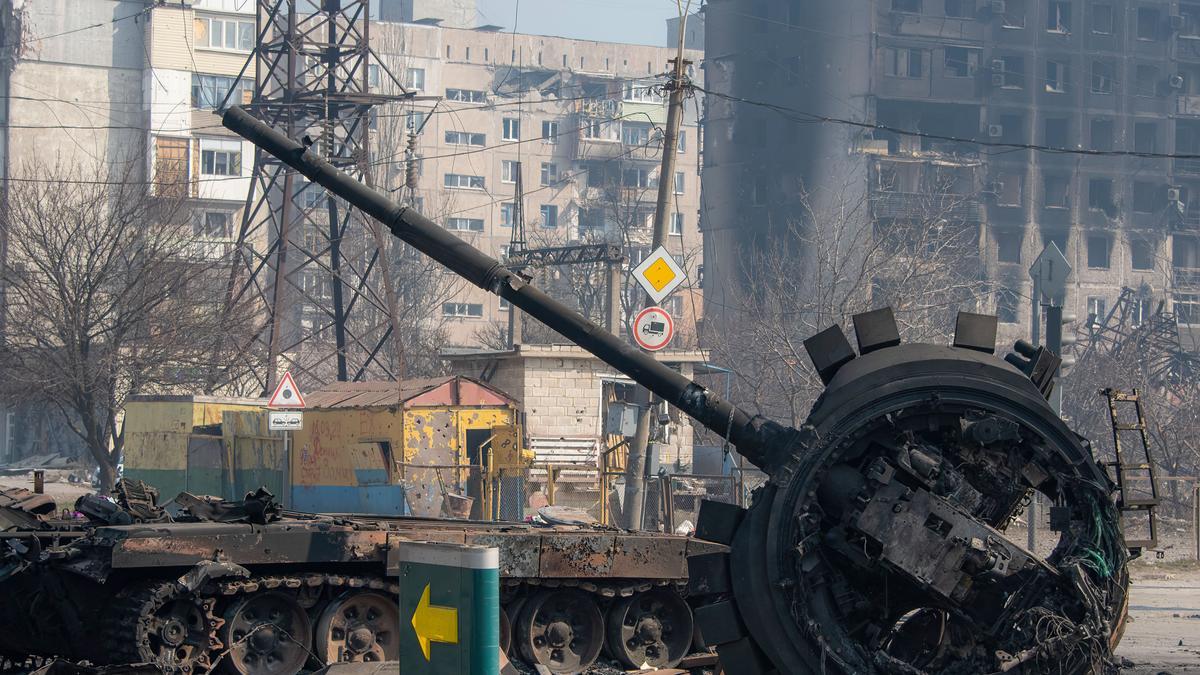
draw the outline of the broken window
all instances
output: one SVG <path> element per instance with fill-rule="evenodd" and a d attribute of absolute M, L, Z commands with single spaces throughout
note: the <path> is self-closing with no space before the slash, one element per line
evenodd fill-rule
<path fill-rule="evenodd" d="M 1089 268 L 1106 269 L 1110 267 L 1110 258 L 1111 240 L 1107 235 L 1099 234 L 1092 234 L 1087 237 L 1087 259 Z"/>
<path fill-rule="evenodd" d="M 1133 185 L 1133 211 L 1140 213 L 1153 213 L 1158 210 L 1162 206 L 1161 202 L 1163 197 L 1161 187 L 1153 182 L 1135 181 Z"/>
<path fill-rule="evenodd" d="M 1001 19 L 1002 26 L 1006 28 L 1025 28 L 1026 19 L 1026 0 L 1007 0 L 1004 4 Z"/>
<path fill-rule="evenodd" d="M 1185 4 L 1181 3 L 1179 9 L 1183 24 L 1179 32 L 1180 37 L 1200 37 L 1200 5 L 1192 4 Z"/>
<path fill-rule="evenodd" d="M 1069 143 L 1068 120 L 1065 118 L 1046 118 L 1044 121 L 1044 142 L 1049 147 L 1057 149 L 1067 149 Z"/>
<path fill-rule="evenodd" d="M 1018 144 L 1027 143 L 1025 127 L 1024 116 L 1013 114 L 1006 114 L 999 117 L 999 122 L 1001 126 L 1001 134 L 1000 139 L 1001 143 Z"/>
<path fill-rule="evenodd" d="M 1060 175 L 1044 175 L 1044 208 L 1065 209 L 1069 207 L 1069 190 L 1068 192 L 1069 181 L 1068 177 Z"/>
<path fill-rule="evenodd" d="M 892 0 L 891 5 L 892 11 L 912 13 L 920 13 L 922 9 L 922 0 Z"/>
<path fill-rule="evenodd" d="M 1007 263 L 1021 263 L 1021 249 L 1023 237 L 1023 231 L 1019 230 L 1012 231 L 1002 230 L 997 230 L 995 234 L 997 245 L 997 258 L 998 262 Z"/>
<path fill-rule="evenodd" d="M 1091 178 L 1089 182 L 1088 204 L 1090 209 L 1105 211 L 1111 211 L 1113 207 L 1113 183 L 1112 179 L 1104 178 Z"/>
<path fill-rule="evenodd" d="M 1160 25 L 1160 10 L 1152 7 L 1141 7 L 1137 9 L 1137 24 L 1136 29 L 1137 39 L 1142 40 L 1155 41 L 1159 39 Z"/>
<path fill-rule="evenodd" d="M 890 47 L 884 49 L 885 71 L 887 76 L 903 78 L 920 78 L 923 74 L 923 57 L 921 49 L 907 48 L 894 48 Z"/>
<path fill-rule="evenodd" d="M 1106 306 L 1106 299 L 1102 297 L 1093 296 L 1087 298 L 1088 325 L 1094 325 L 1104 321 L 1107 315 Z"/>
<path fill-rule="evenodd" d="M 1047 22 L 1046 26 L 1047 30 L 1053 32 L 1066 33 L 1070 32 L 1071 22 L 1071 5 L 1069 1 L 1051 0 L 1048 6 Z"/>
<path fill-rule="evenodd" d="M 1062 61 L 1048 60 L 1046 69 L 1045 90 L 1052 93 L 1065 93 L 1068 85 L 1068 64 Z"/>
<path fill-rule="evenodd" d="M 975 0 L 945 0 L 945 16 L 952 18 L 970 18 L 974 15 L 975 9 Z"/>
<path fill-rule="evenodd" d="M 1131 265 L 1133 270 L 1152 270 L 1154 266 L 1154 247 L 1152 243 L 1145 239 L 1135 238 L 1130 241 L 1131 253 Z"/>
<path fill-rule="evenodd" d="M 448 302 L 442 304 L 442 313 L 444 317 L 451 318 L 481 318 L 483 315 L 483 308 L 482 304 L 454 302 Z"/>
<path fill-rule="evenodd" d="M 1174 313 L 1179 323 L 1183 325 L 1200 325 L 1200 294 L 1191 294 L 1177 293 L 1174 297 Z"/>
<path fill-rule="evenodd" d="M 1135 91 L 1135 95 L 1145 97 L 1151 97 L 1156 96 L 1159 75 L 1159 71 L 1157 67 L 1150 65 L 1140 64 L 1136 66 Z"/>
<path fill-rule="evenodd" d="M 1096 151 L 1111 151 L 1114 146 L 1113 142 L 1114 136 L 1114 128 L 1112 120 L 1100 119 L 1093 119 L 1090 123 L 1090 149 Z"/>
<path fill-rule="evenodd" d="M 1091 7 L 1091 31 L 1096 34 L 1109 35 L 1113 33 L 1114 22 L 1113 17 L 1113 7 L 1108 4 L 1096 4 Z"/>
<path fill-rule="evenodd" d="M 997 204 L 1001 206 L 1021 206 L 1023 197 L 1023 177 L 1021 173 L 1012 172 L 999 174 L 993 188 L 996 194 Z"/>
<path fill-rule="evenodd" d="M 1158 152 L 1157 137 L 1157 124 L 1150 122 L 1144 123 L 1136 123 L 1134 131 L 1134 152 L 1153 153 Z"/>
<path fill-rule="evenodd" d="M 974 76 L 978 70 L 979 50 L 957 47 L 945 47 L 945 64 L 947 77 L 955 77 L 962 78 Z"/>
<path fill-rule="evenodd" d="M 155 178 L 157 194 L 163 196 L 182 196 L 187 194 L 188 182 L 188 139 L 182 139 L 160 137 L 155 138 Z"/>
<path fill-rule="evenodd" d="M 558 226 L 558 205 L 541 205 L 540 210 L 540 226 L 545 229 L 552 229 Z"/>
<path fill-rule="evenodd" d="M 1107 94 L 1112 94 L 1114 85 L 1115 73 L 1115 65 L 1109 61 L 1099 61 L 1092 61 L 1091 88 L 1092 93 Z"/>

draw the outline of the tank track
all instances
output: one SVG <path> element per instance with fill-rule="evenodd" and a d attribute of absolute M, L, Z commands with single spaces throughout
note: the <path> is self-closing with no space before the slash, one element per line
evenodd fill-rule
<path fill-rule="evenodd" d="M 191 675 L 217 670 L 235 645 L 225 645 L 220 636 L 225 620 L 221 613 L 240 598 L 264 591 L 282 590 L 298 593 L 298 604 L 307 611 L 312 610 L 328 594 L 354 590 L 373 591 L 398 599 L 399 585 L 381 577 L 365 575 L 318 573 L 303 573 L 294 575 L 269 575 L 209 581 L 195 591 L 190 591 L 176 580 L 143 581 L 122 589 L 114 598 L 108 610 L 100 642 L 104 661 L 111 663 L 153 663 L 164 673 Z M 685 595 L 686 583 L 662 580 L 622 584 L 600 583 L 582 579 L 535 579 L 502 579 L 501 600 L 506 612 L 517 610 L 524 599 L 542 590 L 573 589 L 592 595 L 603 611 L 613 602 L 655 589 L 668 589 L 681 596 Z M 203 616 L 204 626 L 195 625 L 187 641 L 197 647 L 185 653 L 172 649 L 163 636 L 164 614 L 177 614 L 184 607 L 197 617 Z M 201 642 L 207 643 L 207 649 L 198 648 Z"/>

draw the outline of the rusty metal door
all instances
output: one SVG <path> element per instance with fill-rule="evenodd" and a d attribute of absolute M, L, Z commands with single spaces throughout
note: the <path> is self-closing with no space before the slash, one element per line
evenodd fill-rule
<path fill-rule="evenodd" d="M 290 497 L 287 493 L 290 483 L 288 462 L 284 450 L 282 432 L 269 432 L 268 427 L 268 416 L 265 412 L 248 411 L 244 412 L 224 412 L 222 426 L 225 444 L 224 471 L 229 492 L 225 496 L 231 499 L 238 499 L 263 486 L 285 504 L 290 503 Z"/>

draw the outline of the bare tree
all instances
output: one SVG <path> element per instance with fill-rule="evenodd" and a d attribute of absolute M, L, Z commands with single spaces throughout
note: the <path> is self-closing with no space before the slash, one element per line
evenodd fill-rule
<path fill-rule="evenodd" d="M 0 274 L 7 291 L 4 394 L 11 400 L 44 402 L 61 412 L 66 425 L 82 439 L 99 468 L 100 484 L 107 490 L 114 484 L 124 445 L 119 414 L 129 394 L 197 390 L 204 385 L 213 348 L 228 330 L 223 323 L 223 274 L 213 274 L 216 263 L 194 248 L 192 218 L 183 195 L 153 196 L 141 176 L 140 160 L 114 163 L 107 170 L 89 171 L 60 164 L 28 164 L 9 187 L 9 209 L 0 218 L 9 240 L 9 263 Z"/>
<path fill-rule="evenodd" d="M 869 197 L 860 184 L 847 179 L 839 193 L 821 195 L 820 203 L 801 192 L 799 211 L 768 246 L 743 257 L 744 286 L 727 290 L 718 321 L 710 320 L 704 338 L 714 361 L 734 371 L 738 400 L 773 418 L 801 423 L 822 386 L 803 347 L 803 340 L 835 323 L 849 328 L 852 315 L 883 306 L 892 306 L 905 340 L 947 343 L 956 311 L 987 306 L 992 287 L 979 275 L 977 228 L 968 221 L 966 209 L 978 195 L 955 194 L 945 189 L 931 189 L 918 194 L 897 194 L 885 189 Z"/>

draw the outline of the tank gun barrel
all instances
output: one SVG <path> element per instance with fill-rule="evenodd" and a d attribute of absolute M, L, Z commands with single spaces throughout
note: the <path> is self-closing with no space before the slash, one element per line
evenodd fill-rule
<path fill-rule="evenodd" d="M 784 445 L 792 430 L 747 412 L 723 400 L 704 387 L 635 348 L 533 286 L 503 264 L 450 233 L 414 209 L 404 206 L 339 170 L 303 144 L 287 137 L 238 107 L 232 107 L 222 113 L 223 125 L 389 228 L 392 234 L 472 283 L 503 298 L 676 407 L 722 437 L 730 440 L 744 457 L 761 468 L 769 466 L 770 449 Z"/>

